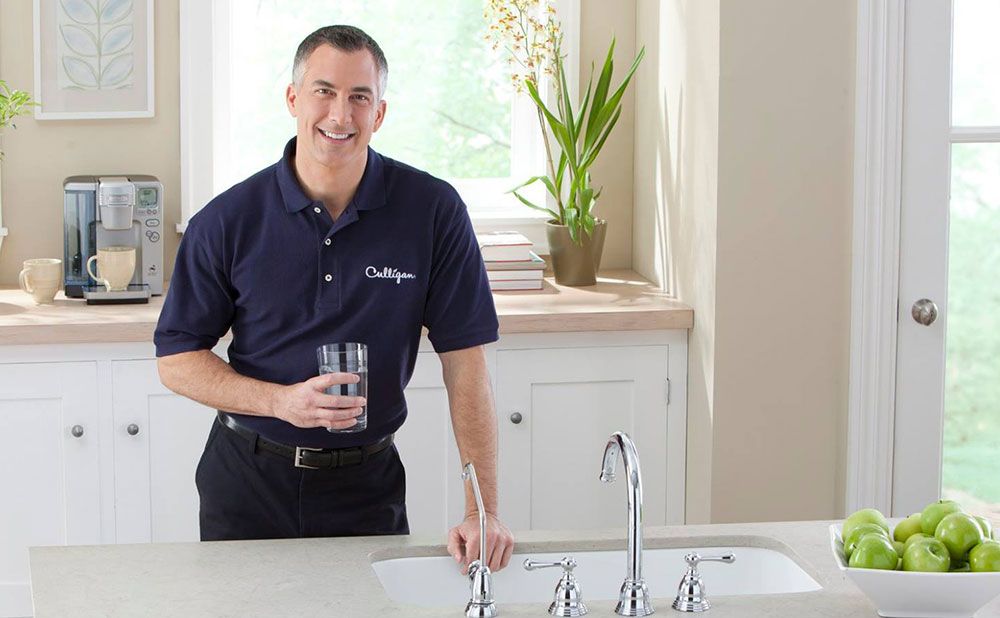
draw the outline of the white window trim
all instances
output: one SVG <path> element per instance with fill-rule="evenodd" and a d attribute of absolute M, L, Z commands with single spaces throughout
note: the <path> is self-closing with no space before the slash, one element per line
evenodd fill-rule
<path fill-rule="evenodd" d="M 895 420 L 897 319 L 902 178 L 902 142 L 904 19 L 905 0 L 858 0 L 855 137 L 851 340 L 845 509 L 848 513 L 869 506 L 886 513 L 891 512 L 894 426 Z"/>
<path fill-rule="evenodd" d="M 180 88 L 181 222 L 177 224 L 177 233 L 183 233 L 189 219 L 214 196 L 213 177 L 220 165 L 214 144 L 226 138 L 227 123 L 205 111 L 225 109 L 218 99 L 228 94 L 228 59 L 224 50 L 228 49 L 228 28 L 216 24 L 228 24 L 228 13 L 231 0 L 180 0 Z M 473 204 L 472 218 L 477 231 L 516 229 L 529 237 L 542 252 L 547 252 L 545 221 L 549 218 L 545 213 L 512 207 L 517 202 L 511 195 L 499 195 L 488 204 Z M 574 100 L 578 100 L 580 0 L 554 0 L 564 33 L 565 64 L 568 84 Z M 531 121 L 515 122 L 512 132 L 533 137 L 539 129 L 531 104 L 525 99 L 517 104 L 531 112 Z M 511 174 L 515 184 L 529 177 L 530 173 L 518 168 L 516 164 Z M 480 181 L 508 184 L 508 178 L 495 181 Z M 554 210 L 554 201 L 548 198 L 547 205 Z M 512 157 L 519 162 L 522 157 Z"/>

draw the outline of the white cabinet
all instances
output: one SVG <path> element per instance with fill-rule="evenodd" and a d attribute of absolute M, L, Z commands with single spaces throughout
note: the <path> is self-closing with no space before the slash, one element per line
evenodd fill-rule
<path fill-rule="evenodd" d="M 0 485 L 3 489 L 0 510 L 0 616 L 26 616 L 32 614 L 27 547 L 39 545 L 94 544 L 101 541 L 101 518 L 99 460 L 101 451 L 98 410 L 98 385 L 96 363 L 90 362 L 0 364 Z"/>
<path fill-rule="evenodd" d="M 644 521 L 651 525 L 683 523 L 686 433 L 686 331 L 622 333 L 568 333 L 509 335 L 487 348 L 488 367 L 493 378 L 498 427 L 498 488 L 500 517 L 511 530 L 624 527 L 627 492 L 621 481 L 608 485 L 598 480 L 605 443 L 614 431 L 624 431 L 632 437 L 640 454 L 644 489 Z M 407 470 L 407 509 L 412 534 L 442 535 L 461 520 L 464 510 L 464 489 L 461 479 L 461 465 L 451 428 L 447 397 L 436 353 L 422 350 L 406 394 L 409 418 L 397 434 L 397 445 Z"/>
<path fill-rule="evenodd" d="M 666 517 L 667 370 L 668 351 L 667 346 L 635 346 L 499 351 L 497 363 L 499 440 L 499 495 L 506 524 L 512 529 L 604 528 L 624 524 L 626 490 L 621 479 L 612 485 L 598 481 L 604 447 L 613 431 L 624 431 L 632 437 L 640 454 L 644 496 L 644 520 L 650 524 L 664 524 Z"/>
<path fill-rule="evenodd" d="M 33 545 L 194 541 L 198 539 L 198 497 L 193 477 L 216 411 L 169 392 L 160 384 L 152 344 L 0 346 L 0 480 L 5 494 L 0 517 L 0 617 L 31 615 L 26 548 Z M 625 526 L 626 490 L 621 481 L 606 486 L 597 479 L 604 446 L 611 433 L 622 429 L 633 437 L 640 452 L 645 496 L 644 519 L 648 524 L 683 523 L 686 387 L 686 331 L 636 331 L 622 332 L 511 334 L 487 347 L 487 365 L 492 376 L 498 421 L 500 518 L 513 530 Z M 409 415 L 395 442 L 406 467 L 408 516 L 412 534 L 434 535 L 444 541 L 447 530 L 463 518 L 465 490 L 439 358 L 424 338 L 406 395 Z M 84 430 L 80 438 L 72 435 L 76 424 Z M 224 345 L 214 351 L 224 358 Z"/>
<path fill-rule="evenodd" d="M 194 480 L 196 468 L 212 423 L 216 417 L 215 410 L 173 393 L 160 384 L 155 359 L 112 362 L 116 538 L 119 543 L 198 541 L 200 537 L 198 516 L 199 502 Z"/>
<path fill-rule="evenodd" d="M 410 381 L 405 391 L 408 411 L 408 418 L 397 432 L 395 442 L 406 471 L 407 491 L 407 515 L 411 534 L 441 534 L 462 520 L 464 508 L 464 491 L 461 478 L 461 464 L 452 431 L 448 401 L 439 358 L 434 352 L 420 352 Z"/>

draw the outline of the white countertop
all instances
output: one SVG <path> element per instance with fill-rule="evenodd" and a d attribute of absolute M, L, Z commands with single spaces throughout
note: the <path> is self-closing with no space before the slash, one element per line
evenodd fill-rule
<path fill-rule="evenodd" d="M 185 543 L 30 548 L 30 562 L 35 618 L 143 617 L 223 617 L 443 616 L 462 617 L 464 606 L 448 611 L 397 605 L 387 598 L 371 566 L 371 561 L 406 556 L 447 555 L 442 539 L 408 536 Z M 866 597 L 842 576 L 829 550 L 828 522 L 772 523 L 646 527 L 644 548 L 699 546 L 760 546 L 786 553 L 824 588 L 820 591 L 795 594 L 711 597 L 713 605 L 707 616 L 745 618 L 783 616 L 799 618 L 877 615 Z M 578 532 L 515 532 L 515 553 L 625 548 L 624 512 L 622 529 Z M 675 615 L 670 606 L 678 581 L 647 581 L 658 616 Z M 497 605 L 501 616 L 548 616 L 546 604 L 528 605 Z M 591 616 L 613 615 L 614 601 L 587 601 Z M 1000 618 L 1000 598 L 978 613 L 976 618 Z"/>

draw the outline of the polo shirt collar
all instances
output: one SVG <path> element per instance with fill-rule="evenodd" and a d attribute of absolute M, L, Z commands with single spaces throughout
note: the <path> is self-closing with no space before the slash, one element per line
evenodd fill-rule
<path fill-rule="evenodd" d="M 367 150 L 367 162 L 362 178 L 351 204 L 358 210 L 372 210 L 385 205 L 384 163 L 381 156 L 369 146 Z M 297 138 L 293 137 L 285 146 L 282 158 L 277 167 L 277 180 L 286 211 L 290 213 L 296 213 L 314 203 L 303 191 L 294 170 L 294 160 Z"/>

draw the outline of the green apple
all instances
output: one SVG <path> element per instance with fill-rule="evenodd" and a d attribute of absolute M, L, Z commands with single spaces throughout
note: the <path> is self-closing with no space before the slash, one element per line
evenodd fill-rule
<path fill-rule="evenodd" d="M 908 537 L 904 544 L 907 549 L 912 543 L 913 543 L 921 539 L 930 539 L 935 537 L 918 532 Z"/>
<path fill-rule="evenodd" d="M 934 536 L 938 524 L 946 515 L 956 512 L 961 512 L 961 506 L 957 503 L 951 500 L 942 500 L 925 507 L 921 514 L 921 531 L 928 536 Z"/>
<path fill-rule="evenodd" d="M 899 558 L 892 544 L 885 536 L 877 534 L 867 534 L 859 540 L 849 561 L 849 566 L 853 568 L 859 568 L 889 570 L 895 570 L 898 563 Z"/>
<path fill-rule="evenodd" d="M 895 528 L 893 532 L 893 539 L 896 541 L 905 542 L 911 535 L 922 532 L 921 517 L 920 513 L 911 514 L 911 515 L 899 523 Z"/>
<path fill-rule="evenodd" d="M 970 570 L 974 572 L 996 572 L 1000 571 L 1000 542 L 992 540 L 986 540 L 972 549 L 969 553 L 969 562 Z"/>
<path fill-rule="evenodd" d="M 859 540 L 869 534 L 876 534 L 888 538 L 887 532 L 877 524 L 871 523 L 863 523 L 853 528 L 849 534 L 844 540 L 844 548 L 845 558 L 849 559 L 856 547 Z"/>
<path fill-rule="evenodd" d="M 898 541 L 891 541 L 899 557 L 902 558 L 905 548 L 905 543 Z"/>
<path fill-rule="evenodd" d="M 907 544 L 903 557 L 903 571 L 947 572 L 951 564 L 951 559 L 947 547 L 940 541 L 931 537 Z"/>
<path fill-rule="evenodd" d="M 883 528 L 888 537 L 890 530 L 888 522 L 881 512 L 873 508 L 866 508 L 855 512 L 848 517 L 843 523 L 841 537 L 846 540 L 850 535 L 852 530 L 859 525 L 867 523 L 873 523 Z"/>
<path fill-rule="evenodd" d="M 993 530 L 992 523 L 984 517 L 974 516 L 974 517 L 980 525 L 986 539 L 991 539 L 993 536 Z"/>
<path fill-rule="evenodd" d="M 953 559 L 963 561 L 967 559 L 969 550 L 985 540 L 980 525 L 973 516 L 965 513 L 955 512 L 947 515 L 940 521 L 933 535 L 944 543 Z"/>

